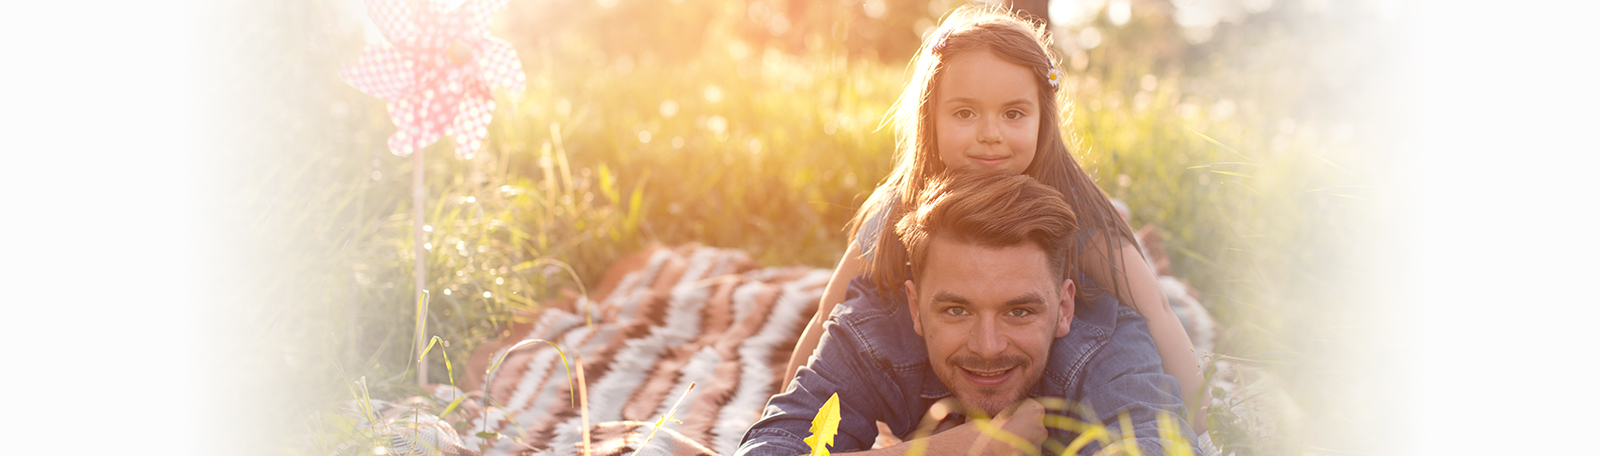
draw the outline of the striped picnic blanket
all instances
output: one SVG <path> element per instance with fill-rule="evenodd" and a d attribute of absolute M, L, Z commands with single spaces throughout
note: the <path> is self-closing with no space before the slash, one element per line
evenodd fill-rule
<path fill-rule="evenodd" d="M 642 441 L 676 402 L 673 418 L 646 446 L 658 450 L 676 447 L 675 453 L 734 453 L 747 426 L 759 418 L 763 406 L 782 384 L 780 377 L 797 338 L 815 310 L 831 271 L 806 267 L 759 267 L 742 251 L 692 245 L 673 248 L 653 248 L 616 262 L 598 287 L 593 302 L 580 298 L 547 307 L 530 323 L 515 326 L 504 340 L 479 349 L 468 364 L 467 372 L 483 372 L 499 352 L 525 339 L 554 341 L 570 362 L 581 358 L 586 382 L 589 420 L 598 455 L 631 452 L 624 443 Z M 483 429 L 505 436 L 483 445 L 486 454 L 576 454 L 583 436 L 579 411 L 572 403 L 567 372 L 556 349 L 542 342 L 512 351 L 484 388 L 484 378 L 468 377 L 467 390 L 484 389 L 491 398 L 489 409 L 471 420 L 473 433 Z M 483 441 L 477 435 L 462 435 L 466 448 L 479 448 Z"/>

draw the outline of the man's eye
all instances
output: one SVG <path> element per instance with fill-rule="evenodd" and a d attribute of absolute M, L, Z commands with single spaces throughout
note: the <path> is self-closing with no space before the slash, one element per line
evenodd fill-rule
<path fill-rule="evenodd" d="M 1016 120 L 1021 118 L 1026 115 L 1023 111 L 1019 110 L 1008 110 L 1004 115 L 1005 119 L 1010 120 Z"/>
<path fill-rule="evenodd" d="M 1022 309 L 1013 309 L 1008 312 L 1009 316 L 1021 318 L 1033 315 L 1033 311 L 1026 309 Z"/>
<path fill-rule="evenodd" d="M 944 313 L 951 316 L 962 316 L 967 314 L 966 310 L 962 308 L 958 307 L 950 307 L 945 309 L 944 308 Z"/>

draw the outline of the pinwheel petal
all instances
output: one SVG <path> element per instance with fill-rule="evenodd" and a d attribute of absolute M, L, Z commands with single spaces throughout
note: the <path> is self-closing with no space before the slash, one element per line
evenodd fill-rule
<path fill-rule="evenodd" d="M 397 132 L 390 140 L 391 151 L 399 155 L 406 155 L 435 142 L 451 128 L 459 104 L 463 97 L 462 93 L 438 89 L 445 78 L 441 72 L 427 73 L 419 82 L 419 87 L 407 96 L 389 104 L 391 119 L 397 127 Z"/>
<path fill-rule="evenodd" d="M 408 0 L 366 0 L 367 13 L 389 45 L 376 44 L 365 50 L 356 64 L 341 69 L 340 77 L 360 91 L 389 101 L 388 110 L 398 130 L 389 139 L 390 150 L 399 155 L 414 153 L 448 134 L 455 136 L 455 146 L 459 155 L 470 157 L 482 146 L 494 109 L 492 88 L 506 88 L 517 94 L 525 89 L 526 77 L 514 48 L 508 43 L 488 36 L 492 14 L 507 7 L 505 0 Z"/>
<path fill-rule="evenodd" d="M 472 1 L 450 0 L 430 0 L 430 8 L 433 15 L 439 23 L 444 25 L 442 35 L 455 39 L 460 39 L 472 36 L 487 34 L 491 12 L 485 10 Z"/>
<path fill-rule="evenodd" d="M 509 43 L 502 40 L 486 36 L 481 42 L 474 56 L 480 72 L 477 76 L 485 83 L 491 87 L 508 89 L 514 94 L 519 94 L 525 89 L 526 77 L 516 51 Z"/>
<path fill-rule="evenodd" d="M 453 10 L 468 2 L 468 0 L 428 0 L 427 3 L 431 11 L 435 14 L 444 14 Z"/>
<path fill-rule="evenodd" d="M 487 135 L 487 128 L 491 121 L 495 104 L 491 93 L 483 85 L 474 84 L 474 89 L 468 91 L 461 101 L 450 131 L 454 138 L 457 155 L 466 158 L 472 158 L 480 148 Z"/>
<path fill-rule="evenodd" d="M 406 0 L 366 0 L 367 13 L 373 24 L 386 39 L 396 46 L 409 49 L 422 33 L 421 28 L 414 18 L 412 10 Z"/>
<path fill-rule="evenodd" d="M 401 156 L 407 156 L 436 141 L 443 135 L 443 131 L 431 131 L 421 122 L 417 121 L 419 105 L 407 99 L 391 102 L 388 106 L 391 118 L 396 125 L 397 130 L 388 140 L 388 145 L 392 153 Z"/>
<path fill-rule="evenodd" d="M 473 3 L 479 4 L 487 14 L 490 14 L 504 10 L 507 6 L 510 0 L 477 0 Z"/>
<path fill-rule="evenodd" d="M 392 47 L 380 44 L 373 44 L 364 49 L 356 64 L 341 67 L 339 77 L 348 84 L 367 95 L 386 100 L 399 99 L 414 86 L 415 73 L 412 67 L 416 64 L 405 57 L 403 53 Z"/>
<path fill-rule="evenodd" d="M 458 41 L 468 27 L 465 23 L 457 14 L 433 14 L 430 10 L 429 14 L 419 14 L 414 19 L 419 32 L 408 44 L 412 50 L 440 59 L 438 64 L 444 64 L 447 53 L 452 42 Z"/>
<path fill-rule="evenodd" d="M 441 26 L 442 36 L 446 36 L 453 40 L 472 41 L 476 38 L 489 36 L 493 14 L 504 9 L 508 5 L 506 0 L 444 0 L 436 2 L 433 7 L 436 14 L 432 16 Z"/>

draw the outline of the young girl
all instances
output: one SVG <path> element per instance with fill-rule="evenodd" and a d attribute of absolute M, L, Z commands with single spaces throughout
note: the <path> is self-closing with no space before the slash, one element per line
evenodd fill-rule
<path fill-rule="evenodd" d="M 1077 269 L 1098 288 L 1080 287 L 1080 297 L 1108 292 L 1146 318 L 1165 372 L 1177 378 L 1189 410 L 1193 411 L 1190 424 L 1197 434 L 1205 432 L 1199 363 L 1191 343 L 1140 252 L 1128 224 L 1117 213 L 1109 199 L 1073 159 L 1061 132 L 1060 104 L 1066 99 L 1058 90 L 1062 74 L 1055 66 L 1044 29 L 1001 8 L 965 5 L 949 15 L 913 59 L 914 76 L 889 114 L 897 134 L 894 170 L 861 207 L 850 224 L 851 241 L 826 288 L 817 312 L 797 343 L 784 376 L 790 381 L 816 348 L 831 311 L 843 299 L 849 280 L 869 270 L 886 272 L 874 275 L 879 289 L 898 293 L 906 276 L 904 252 L 887 220 L 899 220 L 931 176 L 951 167 L 990 167 L 1025 173 L 1065 194 L 1075 208 L 1081 228 L 1076 243 Z"/>

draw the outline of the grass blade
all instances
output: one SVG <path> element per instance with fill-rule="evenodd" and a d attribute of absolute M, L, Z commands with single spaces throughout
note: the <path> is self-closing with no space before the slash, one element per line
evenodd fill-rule
<path fill-rule="evenodd" d="M 1208 171 L 1215 174 L 1219 174 L 1232 176 L 1248 178 L 1253 178 L 1253 176 L 1235 172 L 1223 171 L 1212 169 Z"/>
<path fill-rule="evenodd" d="M 423 341 L 425 336 L 429 302 L 429 294 L 427 290 L 423 290 L 418 294 L 415 319 L 415 328 L 413 349 L 413 353 L 423 352 Z M 426 374 L 419 355 L 417 380 L 420 387 L 426 383 Z"/>
<path fill-rule="evenodd" d="M 444 340 L 438 336 L 433 336 L 430 340 L 426 347 L 418 357 L 417 361 L 419 364 L 423 362 L 426 356 L 431 350 L 435 344 L 439 344 L 441 349 L 441 353 L 444 358 L 445 364 L 447 371 L 449 382 L 453 389 L 451 394 L 454 394 L 455 385 L 453 379 L 453 366 L 449 359 L 447 351 L 445 349 L 446 344 Z M 455 402 L 459 402 L 458 398 Z"/>
<path fill-rule="evenodd" d="M 1193 456 L 1193 452 L 1190 444 L 1180 431 L 1178 422 L 1169 414 L 1161 412 L 1158 416 L 1158 430 L 1166 455 L 1171 456 Z M 1174 445 L 1167 445 L 1170 443 Z"/>
<path fill-rule="evenodd" d="M 1196 130 L 1192 127 L 1186 127 L 1188 131 L 1197 135 L 1211 143 L 1227 150 L 1247 159 L 1252 160 L 1249 156 L 1242 153 Z"/>
<path fill-rule="evenodd" d="M 1120 432 L 1126 432 L 1121 437 L 1121 443 L 1126 454 L 1133 456 L 1142 456 L 1141 450 L 1137 444 L 1136 435 L 1132 423 L 1131 418 L 1127 412 L 1119 414 Z"/>
<path fill-rule="evenodd" d="M 634 452 L 632 456 L 637 456 L 639 452 L 648 444 L 659 429 L 669 421 L 677 421 L 672 419 L 675 414 L 676 408 L 680 405 L 682 401 L 694 388 L 697 383 L 691 382 L 686 389 L 662 417 L 656 422 L 651 431 L 646 438 Z"/>
<path fill-rule="evenodd" d="M 541 258 L 534 260 L 517 264 L 514 269 L 519 271 L 534 268 L 543 265 L 554 265 L 566 272 L 579 289 L 580 299 L 583 305 L 585 319 L 586 325 L 592 327 L 592 313 L 590 309 L 588 296 L 586 288 L 579 276 L 571 266 L 564 262 L 551 258 Z"/>
<path fill-rule="evenodd" d="M 576 366 L 579 407 L 581 417 L 582 435 L 582 456 L 591 456 L 592 452 L 591 447 L 591 432 L 587 404 L 586 381 L 584 377 L 584 371 L 581 357 L 576 357 L 575 362 Z"/>
<path fill-rule="evenodd" d="M 567 361 L 563 351 L 555 343 L 541 339 L 525 339 L 510 347 L 496 357 L 486 371 L 481 407 L 487 410 L 490 399 L 490 388 L 495 374 L 502 363 L 511 352 L 524 347 L 541 343 L 547 344 L 556 350 L 563 364 L 569 384 L 569 391 L 577 391 L 573 386 L 573 372 Z M 488 420 L 484 419 L 484 429 L 480 432 L 480 436 L 487 433 Z M 576 405 L 576 397 L 569 397 L 570 404 Z"/>
<path fill-rule="evenodd" d="M 1039 448 L 1022 438 L 993 424 L 993 421 L 989 419 L 980 419 L 974 422 L 980 432 L 989 438 L 997 440 L 1010 446 L 1022 453 L 1031 456 L 1039 456 Z"/>

